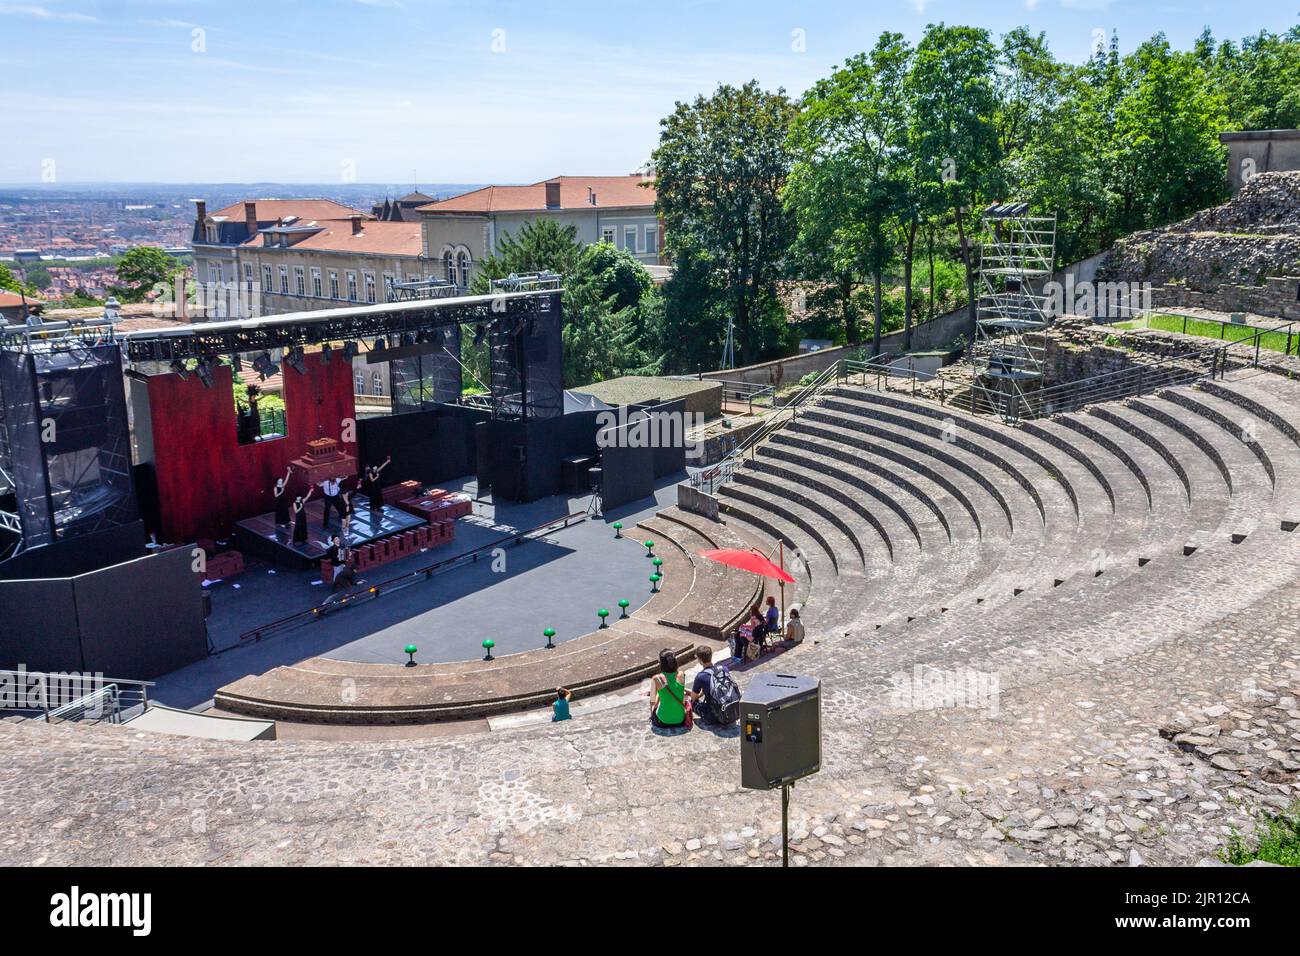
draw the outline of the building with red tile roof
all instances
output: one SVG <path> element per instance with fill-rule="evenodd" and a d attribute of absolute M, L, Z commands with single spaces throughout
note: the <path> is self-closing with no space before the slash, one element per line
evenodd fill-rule
<path fill-rule="evenodd" d="M 468 285 L 477 263 L 497 250 L 502 239 L 530 221 L 545 217 L 574 227 L 579 241 L 585 244 L 604 242 L 626 251 L 648 267 L 662 265 L 663 230 L 655 211 L 656 196 L 652 180 L 640 174 L 618 176 L 559 176 L 527 185 L 493 185 L 418 207 L 424 219 L 424 256 L 437 264 L 437 277 Z"/>

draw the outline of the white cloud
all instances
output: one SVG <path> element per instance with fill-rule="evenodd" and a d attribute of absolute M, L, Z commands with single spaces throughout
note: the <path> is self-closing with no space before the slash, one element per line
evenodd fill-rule
<path fill-rule="evenodd" d="M 47 7 L 33 4 L 22 4 L 0 3 L 0 15 L 25 16 L 47 20 L 56 20 L 74 22 L 98 22 L 98 18 L 86 14 L 52 10 Z"/>

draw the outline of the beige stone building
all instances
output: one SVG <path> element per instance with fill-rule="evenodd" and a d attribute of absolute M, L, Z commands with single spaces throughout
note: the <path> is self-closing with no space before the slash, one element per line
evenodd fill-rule
<path fill-rule="evenodd" d="M 248 200 L 208 215 L 205 202 L 198 202 L 193 243 L 195 280 L 199 287 L 198 304 L 190 317 L 197 321 L 257 314 L 279 314 L 389 301 L 391 284 L 432 275 L 422 251 L 421 224 L 414 222 L 377 220 L 330 200 Z"/>
<path fill-rule="evenodd" d="M 587 244 L 603 241 L 630 253 L 653 273 L 663 264 L 663 230 L 655 211 L 655 192 L 640 174 L 621 176 L 561 176 L 524 186 L 490 186 L 418 208 L 423 218 L 423 254 L 433 264 L 435 276 L 467 287 L 481 259 L 498 250 L 501 240 L 529 221 L 545 217 L 575 227 L 578 241 Z"/>

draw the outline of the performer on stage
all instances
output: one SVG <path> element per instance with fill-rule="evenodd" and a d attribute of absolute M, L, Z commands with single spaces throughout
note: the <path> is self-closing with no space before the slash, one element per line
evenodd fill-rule
<path fill-rule="evenodd" d="M 293 519 L 293 543 L 298 544 L 305 544 L 308 539 L 308 533 L 306 509 L 306 504 L 314 489 L 309 487 L 306 495 L 297 497 L 292 509 Z"/>
<path fill-rule="evenodd" d="M 357 578 L 352 562 L 352 552 L 342 540 L 338 534 L 330 538 L 330 545 L 325 558 L 333 569 L 331 595 L 336 594 L 340 589 L 345 590 L 366 582 Z"/>
<path fill-rule="evenodd" d="M 328 528 L 332 510 L 337 511 L 341 525 L 346 517 L 346 512 L 343 501 L 340 496 L 341 488 L 341 480 L 337 478 L 329 478 L 319 483 L 324 496 L 322 527 Z"/>
<path fill-rule="evenodd" d="M 291 467 L 286 469 L 285 475 L 277 480 L 273 491 L 275 503 L 275 522 L 277 526 L 284 526 L 289 524 L 290 518 L 290 503 L 287 491 L 287 482 L 292 472 Z"/>
<path fill-rule="evenodd" d="M 379 481 L 381 472 L 391 461 L 391 456 L 388 456 L 383 464 L 376 466 L 368 466 L 364 471 L 361 485 L 363 492 L 368 497 L 371 511 L 381 511 L 383 506 L 382 491 L 382 486 Z"/>

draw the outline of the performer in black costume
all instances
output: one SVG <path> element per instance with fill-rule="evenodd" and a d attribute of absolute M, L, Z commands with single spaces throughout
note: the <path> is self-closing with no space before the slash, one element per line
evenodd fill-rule
<path fill-rule="evenodd" d="M 309 488 L 306 495 L 297 497 L 293 506 L 293 543 L 298 544 L 305 544 L 308 539 L 306 504 L 312 493 L 313 488 Z"/>
<path fill-rule="evenodd" d="M 379 481 L 381 472 L 391 461 L 391 456 L 388 456 L 385 462 L 377 467 L 369 466 L 365 468 L 362 480 L 362 489 L 369 499 L 370 509 L 374 511 L 381 511 L 383 506 L 382 491 L 382 486 Z"/>
<path fill-rule="evenodd" d="M 331 592 L 331 597 L 340 590 L 345 590 L 367 582 L 357 578 L 352 560 L 352 552 L 337 534 L 330 539 L 330 546 L 324 559 L 330 564 L 333 569 Z"/>
<path fill-rule="evenodd" d="M 284 477 L 277 479 L 273 492 L 274 498 L 275 522 L 277 526 L 283 526 L 289 524 L 290 518 L 290 503 L 287 491 L 287 482 L 292 472 L 291 468 L 287 468 Z"/>

